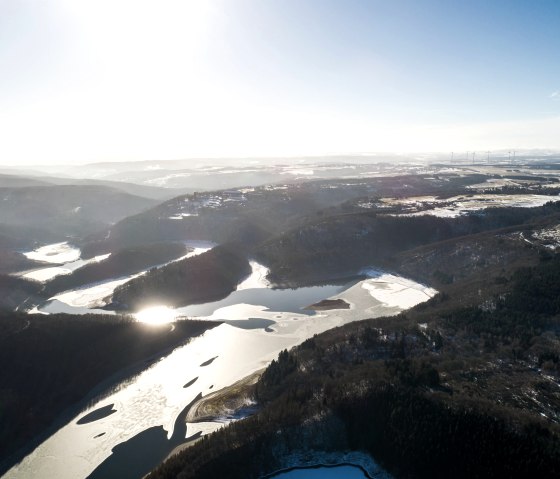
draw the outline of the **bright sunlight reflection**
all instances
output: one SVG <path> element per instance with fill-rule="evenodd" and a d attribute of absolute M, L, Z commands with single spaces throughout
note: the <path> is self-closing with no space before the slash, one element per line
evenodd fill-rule
<path fill-rule="evenodd" d="M 173 322 L 176 317 L 176 312 L 172 309 L 166 306 L 155 306 L 143 310 L 135 314 L 136 319 L 140 322 L 148 324 L 157 325 L 167 324 Z"/>

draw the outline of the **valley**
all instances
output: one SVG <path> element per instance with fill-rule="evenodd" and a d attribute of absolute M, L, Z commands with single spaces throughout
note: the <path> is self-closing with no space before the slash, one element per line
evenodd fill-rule
<path fill-rule="evenodd" d="M 453 424 L 459 437 L 482 420 L 496 425 L 486 445 L 490 455 L 500 437 L 526 453 L 500 460 L 525 469 L 554 472 L 558 458 L 558 347 L 554 277 L 560 269 L 556 255 L 560 220 L 559 169 L 553 159 L 518 159 L 516 164 L 468 165 L 421 162 L 398 165 L 311 161 L 297 168 L 259 166 L 258 177 L 248 170 L 224 189 L 188 191 L 166 198 L 166 187 L 187 190 L 188 171 L 157 172 L 170 180 L 154 180 L 154 170 L 146 170 L 144 181 L 131 174 L 125 180 L 138 182 L 137 194 L 148 183 L 150 196 L 131 204 L 130 192 L 111 193 L 110 202 L 123 204 L 103 217 L 104 202 L 85 224 L 79 213 L 88 203 L 69 195 L 67 207 L 76 217 L 56 213 L 56 230 L 32 217 L 2 216 L 2 256 L 21 259 L 0 276 L 1 304 L 6 326 L 0 339 L 24 352 L 55 334 L 63 342 L 36 361 L 15 360 L 12 372 L 2 374 L 2 404 L 37 410 L 42 396 L 42 419 L 22 431 L 2 456 L 4 477 L 141 477 L 153 470 L 150 477 L 267 477 L 275 471 L 320 464 L 302 460 L 296 465 L 286 451 L 299 450 L 303 456 L 367 451 L 377 472 L 396 477 L 435 475 L 436 461 L 421 458 L 406 436 L 427 444 L 427 422 L 410 431 L 408 415 L 423 410 L 441 430 L 430 441 L 434 456 L 444 450 L 446 426 Z M 39 379 L 34 392 L 18 383 L 28 374 L 40 374 L 46 366 L 53 390 L 61 390 L 60 381 L 71 381 L 63 401 L 54 396 L 45 403 Z M 93 358 L 114 358 L 74 386 L 75 371 L 59 364 L 70 356 L 76 369 L 91 371 Z M 541 444 L 546 436 L 550 443 L 537 464 L 530 461 L 529 443 Z M 359 410 L 378 432 L 369 434 L 355 421 Z M 228 459 L 253 464 L 223 475 Z M 468 443 L 470 457 L 481 454 L 480 467 L 490 467 L 476 443 Z M 445 453 L 464 466 L 466 461 L 449 442 Z M 76 356 L 84 341 L 99 334 L 99 341 Z M 292 431 L 303 424 L 307 442 L 300 442 Z M 98 185 L 83 191 L 95 205 Z M 396 432 L 390 442 L 379 438 L 388 428 Z M 15 423 L 4 430 L 5 442 L 17 428 Z M 106 340 L 121 327 L 123 340 Z M 219 170 L 201 170 L 198 175 L 217 176 Z M 140 453 L 144 459 L 132 467 L 131 460 Z M 384 414 L 375 414 L 367 404 L 372 403 Z M 173 451 L 181 453 L 160 465 Z M 119 380 L 102 382 L 116 373 Z M 466 468 L 457 477 L 475 472 Z M 16 358 L 7 345 L 7 357 Z"/>
<path fill-rule="evenodd" d="M 0 0 L 0 479 L 415 479 L 560 479 L 560 64 L 560 1 L 269 0 L 73 1 Z"/>

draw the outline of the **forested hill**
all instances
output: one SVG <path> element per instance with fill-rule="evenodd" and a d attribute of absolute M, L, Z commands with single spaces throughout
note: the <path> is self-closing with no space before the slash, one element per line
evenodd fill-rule
<path fill-rule="evenodd" d="M 175 307 L 221 299 L 234 291 L 238 283 L 251 273 L 251 267 L 244 254 L 239 252 L 239 248 L 234 245 L 221 245 L 199 255 L 172 263 L 160 268 L 153 269 L 144 275 L 134 279 L 115 289 L 112 298 L 112 307 L 135 311 L 154 304 L 163 304 L 171 307 Z"/>
<path fill-rule="evenodd" d="M 251 393 L 261 407 L 257 414 L 221 430 L 190 447 L 155 470 L 149 478 L 256 478 L 286 466 L 286 458 L 295 450 L 303 457 L 309 451 L 366 450 L 397 478 L 472 477 L 528 477 L 551 478 L 560 477 L 560 302 L 560 257 L 518 239 L 516 243 L 501 243 L 499 237 L 494 241 L 476 243 L 472 238 L 462 238 L 448 243 L 441 256 L 466 251 L 456 262 L 441 262 L 441 278 L 451 277 L 453 281 L 440 281 L 440 295 L 397 317 L 370 319 L 327 331 L 282 354 L 268 367 Z M 452 275 L 462 260 L 467 265 L 474 243 L 480 258 L 497 258 L 466 269 L 463 275 Z M 507 254 L 499 255 L 496 250 L 517 244 L 524 267 L 509 263 Z M 425 251 L 424 259 L 434 256 Z"/>
<path fill-rule="evenodd" d="M 12 311 L 27 300 L 34 301 L 38 301 L 41 297 L 40 293 L 41 287 L 38 283 L 13 276 L 0 274 L 0 312 Z"/>
<path fill-rule="evenodd" d="M 100 281 L 130 275 L 142 271 L 147 268 L 162 264 L 180 257 L 187 253 L 187 248 L 183 243 L 175 242 L 163 242 L 159 243 L 149 244 L 123 249 L 115 252 L 101 262 L 93 262 L 75 270 L 70 274 L 57 276 L 46 284 L 43 293 L 46 297 L 50 297 L 59 292 L 75 288 L 83 285 Z"/>
<path fill-rule="evenodd" d="M 156 200 L 130 194 L 111 187 L 90 185 L 49 185 L 45 186 L 0 187 L 0 198 L 3 206 L 0 210 L 0 247 L 15 251 L 19 251 L 45 244 L 75 239 L 102 230 L 126 217 L 140 212 L 156 204 Z"/>
<path fill-rule="evenodd" d="M 170 327 L 153 328 L 130 319 L 113 316 L 32 315 L 13 313 L 0 313 L 0 361 L 4 366 L 0 371 L 0 475 L 23 455 L 6 457 L 16 451 L 36 435 L 42 433 L 64 410 L 83 398 L 92 388 L 124 368 L 141 365 L 145 367 L 144 361 L 157 358 L 169 348 L 178 345 L 218 324 L 200 321 L 181 321 Z"/>
<path fill-rule="evenodd" d="M 80 244 L 85 258 L 145 242 L 192 239 L 197 240 L 207 240 L 219 243 L 235 241 L 248 247 L 253 247 L 261 242 L 298 224 L 304 224 L 318 216 L 330 216 L 336 213 L 363 209 L 354 205 L 356 199 L 373 195 L 380 196 L 431 194 L 449 195 L 464 191 L 465 186 L 482 180 L 484 176 L 473 174 L 462 176 L 452 174 L 433 177 L 426 175 L 406 175 L 394 177 L 311 181 L 300 183 L 202 192 L 180 196 L 164 202 L 144 212 L 124 219 L 110 228 L 88 236 Z"/>
<path fill-rule="evenodd" d="M 560 201 L 536 208 L 502 208 L 488 209 L 481 213 L 472 213 L 454 218 L 441 218 L 428 215 L 420 216 L 396 216 L 372 212 L 350 213 L 317 218 L 273 237 L 258 246 L 255 253 L 258 260 L 270 268 L 269 279 L 278 285 L 295 286 L 318 281 L 356 271 L 365 266 L 389 264 L 392 256 L 419 246 L 506 227 L 515 227 L 522 230 L 521 226 L 539 221 L 554 224 L 560 215 Z"/>
<path fill-rule="evenodd" d="M 0 195 L 3 199 L 3 207 L 0 216 L 0 223 L 24 225 L 37 225 L 46 226 L 49 221 L 70 226 L 75 224 L 75 228 L 84 228 L 87 223 L 92 227 L 116 222 L 125 217 L 143 210 L 155 204 L 155 200 L 133 195 L 111 188 L 103 186 L 69 186 L 43 186 L 12 188 L 0 188 Z"/>
<path fill-rule="evenodd" d="M 14 246 L 3 247 L 3 242 L 4 238 L 0 234 L 0 273 L 10 273 L 20 271 L 29 270 L 43 266 L 45 264 L 31 260 L 30 260 L 23 254 L 15 250 Z M 12 243 L 9 239 L 6 243 Z"/>

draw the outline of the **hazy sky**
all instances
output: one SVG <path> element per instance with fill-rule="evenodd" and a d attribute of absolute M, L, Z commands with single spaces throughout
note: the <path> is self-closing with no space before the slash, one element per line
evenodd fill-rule
<path fill-rule="evenodd" d="M 457 151 L 508 148 L 560 148 L 560 0 L 227 0 L 0 0 L 0 164 L 78 163 L 111 160 L 183 158 L 197 156 L 265 156 L 386 151 Z"/>

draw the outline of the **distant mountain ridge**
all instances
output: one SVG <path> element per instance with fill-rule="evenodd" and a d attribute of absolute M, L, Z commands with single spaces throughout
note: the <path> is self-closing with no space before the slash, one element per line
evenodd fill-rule
<path fill-rule="evenodd" d="M 126 217 L 146 209 L 156 204 L 156 200 L 129 194 L 107 186 L 77 185 L 49 186 L 6 187 L 0 188 L 0 224 L 16 230 L 24 228 L 44 230 L 47 236 L 51 235 L 60 238 L 76 235 L 80 236 L 97 231 Z M 36 237 L 37 242 L 42 238 Z"/>

